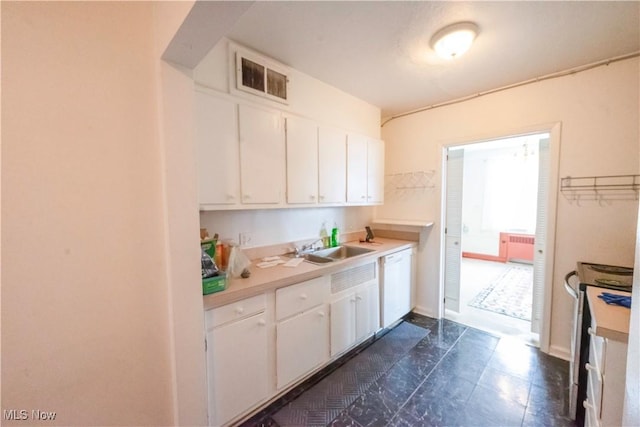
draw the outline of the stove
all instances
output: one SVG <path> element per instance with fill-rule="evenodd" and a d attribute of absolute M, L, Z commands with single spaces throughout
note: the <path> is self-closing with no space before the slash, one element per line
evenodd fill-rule
<path fill-rule="evenodd" d="M 633 279 L 633 268 L 627 267 L 578 262 L 577 265 L 577 273 L 580 283 L 580 288 L 584 290 L 583 286 L 593 286 L 624 291 L 631 291 Z"/>
<path fill-rule="evenodd" d="M 590 338 L 588 331 L 591 324 L 591 318 L 588 306 L 588 302 L 585 296 L 586 287 L 590 286 L 621 291 L 631 292 L 633 281 L 633 268 L 620 266 L 607 265 L 583 262 L 578 262 L 576 270 L 569 273 L 565 276 L 565 288 L 575 301 L 574 306 L 573 327 L 571 339 L 570 382 L 570 398 L 569 403 L 571 416 L 575 419 L 578 426 L 584 426 L 584 408 L 582 403 L 586 396 L 587 371 L 584 365 L 588 361 L 589 343 Z"/>

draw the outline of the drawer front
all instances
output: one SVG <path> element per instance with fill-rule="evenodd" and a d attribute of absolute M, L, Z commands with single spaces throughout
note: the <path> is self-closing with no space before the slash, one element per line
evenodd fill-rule
<path fill-rule="evenodd" d="M 583 404 L 585 411 L 585 418 L 584 427 L 600 427 L 600 423 L 598 418 L 590 401 L 586 399 Z"/>
<path fill-rule="evenodd" d="M 594 365 L 598 368 L 601 374 L 604 374 L 604 361 L 603 356 L 606 350 L 606 344 L 605 339 L 601 337 L 594 334 L 595 326 L 592 326 L 592 328 L 589 328 L 590 339 L 589 362 Z"/>
<path fill-rule="evenodd" d="M 276 319 L 281 320 L 294 314 L 302 312 L 320 304 L 327 302 L 330 295 L 330 285 L 328 276 L 325 276 L 276 290 Z"/>
<path fill-rule="evenodd" d="M 205 312 L 205 320 L 207 328 L 213 328 L 235 320 L 241 319 L 265 311 L 266 303 L 265 295 L 261 294 L 253 297 L 210 310 Z"/>
<path fill-rule="evenodd" d="M 587 398 L 597 419 L 599 419 L 601 415 L 602 391 L 603 387 L 602 376 L 598 369 L 589 362 L 586 367 L 588 375 L 587 388 Z"/>

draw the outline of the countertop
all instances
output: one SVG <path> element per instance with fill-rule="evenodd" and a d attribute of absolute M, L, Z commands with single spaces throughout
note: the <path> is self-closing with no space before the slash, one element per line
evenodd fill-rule
<path fill-rule="evenodd" d="M 343 245 L 369 248 L 374 250 L 373 252 L 334 262 L 323 265 L 317 265 L 304 261 L 296 267 L 286 267 L 282 265 L 266 268 L 260 268 L 255 265 L 261 259 L 253 260 L 250 268 L 251 276 L 245 279 L 241 278 L 234 278 L 228 279 L 227 288 L 223 291 L 203 296 L 204 309 L 207 310 L 228 304 L 272 290 L 343 270 L 347 268 L 354 267 L 372 262 L 378 258 L 395 252 L 417 246 L 417 242 L 390 239 L 386 238 L 376 238 L 374 243 L 361 243 L 357 241 L 343 243 Z M 284 260 L 288 259 L 284 256 L 280 256 Z"/>
<path fill-rule="evenodd" d="M 630 319 L 631 310 L 625 307 L 607 304 L 597 296 L 604 292 L 619 295 L 630 296 L 631 292 L 627 292 L 588 286 L 586 292 L 592 317 L 596 326 L 595 335 L 621 342 L 628 342 Z"/>

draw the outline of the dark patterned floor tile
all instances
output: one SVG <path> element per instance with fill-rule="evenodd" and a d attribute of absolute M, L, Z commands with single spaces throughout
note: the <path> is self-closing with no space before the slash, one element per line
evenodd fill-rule
<path fill-rule="evenodd" d="M 526 407 L 528 401 L 531 385 L 530 381 L 490 368 L 484 369 L 484 371 L 477 384 L 499 391 L 501 395 Z"/>
<path fill-rule="evenodd" d="M 329 425 L 332 427 L 362 427 L 362 425 L 357 422 L 352 418 L 348 415 L 346 411 L 341 412 Z"/>
<path fill-rule="evenodd" d="M 481 360 L 476 360 L 470 355 L 464 355 L 453 353 L 448 353 L 437 366 L 436 369 L 465 379 L 476 384 L 487 366 L 487 364 Z"/>
<path fill-rule="evenodd" d="M 438 320 L 433 318 L 427 317 L 413 312 L 409 313 L 405 319 L 407 322 L 426 329 L 429 329 L 436 324 L 437 324 Z"/>
<path fill-rule="evenodd" d="M 365 427 L 372 426 L 384 426 L 391 420 L 399 408 L 399 404 L 387 401 L 384 396 L 374 393 L 367 392 L 356 400 L 347 410 L 348 415 L 359 424 Z"/>
<path fill-rule="evenodd" d="M 534 414 L 526 411 L 522 426 L 523 427 L 577 427 L 577 423 L 573 420 L 568 417 L 558 415 L 554 413 L 548 413 L 550 414 L 542 413 Z"/>
<path fill-rule="evenodd" d="M 528 419 L 537 419 L 547 417 L 559 420 L 569 420 L 569 388 L 562 389 L 548 388 L 538 386 L 533 384 L 530 391 L 528 403 L 526 411 L 529 415 Z"/>
<path fill-rule="evenodd" d="M 446 350 L 435 347 L 428 352 L 426 352 L 422 349 L 418 350 L 414 348 L 405 355 L 395 366 L 406 370 L 419 379 L 423 379 L 429 375 L 446 353 Z"/>
<path fill-rule="evenodd" d="M 569 387 L 569 362 L 555 357 L 544 354 L 539 355 L 539 361 L 538 368 L 534 374 L 533 379 L 534 384 L 545 387 L 549 389 L 554 388 L 564 389 Z"/>
<path fill-rule="evenodd" d="M 499 337 L 483 331 L 469 327 L 468 327 L 464 333 L 460 336 L 459 344 L 467 344 L 473 346 L 477 348 L 481 347 L 494 351 L 500 340 Z"/>
<path fill-rule="evenodd" d="M 241 427 L 280 427 L 280 426 L 274 419 L 269 416 L 268 417 L 258 420 L 252 419 L 242 424 L 241 423 Z"/>
<path fill-rule="evenodd" d="M 281 427 L 294 426 L 305 426 L 307 422 L 307 417 L 308 411 L 305 409 L 294 409 L 288 406 L 286 406 L 272 416 L 272 417 Z"/>
<path fill-rule="evenodd" d="M 460 421 L 471 423 L 480 419 L 485 426 L 520 426 L 523 420 L 526 407 L 502 395 L 500 391 L 478 385 L 474 390 L 468 401 L 464 409 L 464 417 Z"/>

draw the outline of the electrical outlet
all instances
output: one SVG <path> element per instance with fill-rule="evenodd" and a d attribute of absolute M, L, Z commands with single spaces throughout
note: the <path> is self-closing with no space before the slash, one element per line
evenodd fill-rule
<path fill-rule="evenodd" d="M 240 232 L 239 235 L 239 242 L 240 246 L 247 246 L 251 244 L 252 240 L 252 233 L 250 232 Z"/>

